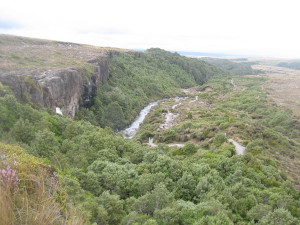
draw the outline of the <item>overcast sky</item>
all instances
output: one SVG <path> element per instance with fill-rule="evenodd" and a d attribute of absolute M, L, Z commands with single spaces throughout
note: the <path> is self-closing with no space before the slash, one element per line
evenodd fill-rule
<path fill-rule="evenodd" d="M 0 33 L 89 44 L 100 46 L 104 46 L 137 49 L 146 49 L 152 47 L 157 47 L 169 50 L 180 51 L 211 52 L 231 54 L 279 57 L 295 57 L 300 58 L 300 0 L 181 0 L 146 0 L 85 0 L 81 1 L 67 0 L 0 0 Z"/>

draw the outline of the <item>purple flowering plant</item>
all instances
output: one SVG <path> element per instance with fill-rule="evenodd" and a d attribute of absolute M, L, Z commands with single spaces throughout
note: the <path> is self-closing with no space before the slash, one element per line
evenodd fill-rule
<path fill-rule="evenodd" d="M 18 188 L 19 182 L 20 181 L 17 174 L 17 170 L 13 168 L 9 165 L 7 165 L 6 168 L 1 169 L 0 172 L 0 180 L 8 187 L 12 187 L 10 188 L 16 189 Z M 14 155 L 14 159 L 13 163 L 14 167 L 18 166 Z"/>

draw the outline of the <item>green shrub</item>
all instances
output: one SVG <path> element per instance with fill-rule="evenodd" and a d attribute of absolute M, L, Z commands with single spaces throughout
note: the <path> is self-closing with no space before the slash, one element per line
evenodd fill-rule
<path fill-rule="evenodd" d="M 197 149 L 194 143 L 190 142 L 188 142 L 188 144 L 187 142 L 183 148 L 182 147 L 182 152 L 187 155 L 194 154 L 197 150 Z"/>
<path fill-rule="evenodd" d="M 223 134 L 218 134 L 214 137 L 213 142 L 214 144 L 218 146 L 221 146 L 225 141 L 226 143 L 227 139 L 225 135 Z"/>

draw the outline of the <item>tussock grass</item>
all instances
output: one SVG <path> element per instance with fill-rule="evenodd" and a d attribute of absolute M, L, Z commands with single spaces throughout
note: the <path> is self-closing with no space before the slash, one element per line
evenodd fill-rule
<path fill-rule="evenodd" d="M 59 179 L 53 168 L 38 163 L 32 156 L 26 159 L 25 156 L 13 154 L 11 159 L 8 153 L 8 155 L 2 153 L 6 150 L 16 148 L 18 153 L 21 148 L 14 146 L 10 146 L 1 144 L 0 147 L 0 216 L 0 225 L 17 225 L 22 224 L 27 225 L 51 225 L 60 224 L 77 225 L 84 224 L 85 222 L 81 214 L 68 202 L 67 196 L 60 186 Z M 28 160 L 33 160 L 31 165 Z"/>

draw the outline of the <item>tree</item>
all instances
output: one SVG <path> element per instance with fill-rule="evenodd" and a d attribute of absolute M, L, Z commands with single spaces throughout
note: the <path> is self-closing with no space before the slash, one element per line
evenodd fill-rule
<path fill-rule="evenodd" d="M 220 213 L 215 216 L 205 216 L 198 221 L 197 221 L 193 224 L 198 225 L 232 225 L 234 224 L 229 218 L 226 214 L 222 213 Z"/>
<path fill-rule="evenodd" d="M 148 217 L 146 215 L 137 213 L 138 212 L 133 212 L 129 213 L 126 217 L 124 217 L 121 224 L 123 225 L 134 224 L 145 224 L 146 220 L 147 222 Z"/>
<path fill-rule="evenodd" d="M 194 197 L 195 193 L 194 192 L 196 186 L 196 182 L 193 176 L 187 172 L 185 172 L 181 178 L 177 181 L 176 196 L 177 194 L 179 198 L 188 201 L 192 201 Z"/>
<path fill-rule="evenodd" d="M 15 123 L 16 119 L 15 115 L 4 105 L 1 104 L 1 101 L 0 104 L 0 129 L 1 129 L 5 131 L 9 131 L 9 130 L 13 125 Z"/>
<path fill-rule="evenodd" d="M 89 175 L 95 174 L 94 176 L 98 181 L 99 185 L 106 190 L 110 190 L 111 192 L 119 195 L 123 198 L 133 195 L 137 195 L 137 189 L 135 181 L 137 177 L 137 173 L 133 164 L 128 163 L 124 165 L 120 165 L 116 163 L 108 162 L 109 161 L 96 160 L 92 165 L 88 167 L 88 171 L 93 172 Z M 97 193 L 97 186 L 96 189 L 92 189 L 96 192 L 92 192 L 95 194 Z M 95 183 L 95 180 L 90 182 Z"/>
<path fill-rule="evenodd" d="M 139 195 L 141 196 L 146 194 L 147 192 L 151 192 L 157 184 L 162 183 L 166 185 L 166 186 L 170 184 L 173 181 L 170 179 L 164 174 L 160 172 L 158 173 L 153 174 L 149 173 L 140 175 L 137 182 L 138 184 Z"/>
<path fill-rule="evenodd" d="M 99 196 L 97 200 L 100 206 L 102 206 L 102 207 L 98 209 L 101 209 L 101 214 L 106 216 L 106 221 L 108 221 L 108 224 L 112 224 L 112 225 L 116 224 L 120 224 L 120 222 L 122 219 L 126 214 L 123 207 L 123 200 L 120 200 L 120 197 L 117 195 L 113 195 L 109 194 L 109 191 L 104 191 L 101 196 Z M 104 208 L 105 210 L 105 211 L 103 210 Z"/>
<path fill-rule="evenodd" d="M 60 144 L 59 143 L 55 137 L 54 133 L 48 130 L 43 130 L 37 132 L 34 140 L 32 145 L 34 153 L 39 156 L 42 157 L 51 157 L 54 153 L 58 151 L 59 149 Z"/>
<path fill-rule="evenodd" d="M 248 218 L 255 221 L 256 222 L 260 221 L 264 216 L 268 215 L 268 213 L 272 212 L 272 207 L 268 205 L 260 204 L 257 205 L 250 210 L 247 214 Z"/>
<path fill-rule="evenodd" d="M 180 216 L 176 208 L 166 207 L 160 210 L 157 210 L 155 211 L 154 216 L 159 223 L 160 221 L 160 224 L 180 224 Z"/>
<path fill-rule="evenodd" d="M 108 124 L 113 128 L 115 129 L 119 129 L 123 128 L 125 124 L 125 120 L 123 112 L 121 106 L 117 103 L 119 102 L 113 102 L 108 105 L 106 110 L 105 113 L 105 119 L 107 123 Z"/>
<path fill-rule="evenodd" d="M 145 194 L 145 195 L 139 198 L 138 198 L 133 207 L 134 207 L 135 211 L 145 214 L 149 216 L 153 216 L 154 212 L 158 210 L 162 209 L 170 204 L 173 199 L 173 197 L 163 184 L 160 184 L 156 185 L 154 190 Z"/>
<path fill-rule="evenodd" d="M 188 142 L 182 149 L 183 153 L 187 155 L 189 155 L 194 153 L 198 150 L 197 149 L 194 143 L 190 142 Z"/>
<path fill-rule="evenodd" d="M 259 221 L 259 225 L 295 225 L 299 224 L 299 220 L 298 220 L 292 216 L 290 212 L 287 210 L 281 208 L 279 209 L 274 210 L 274 212 L 270 212 Z"/>
<path fill-rule="evenodd" d="M 82 107 L 79 112 L 76 113 L 76 119 L 81 120 L 89 121 L 91 124 L 96 125 L 98 124 L 97 119 L 94 114 L 94 112 L 86 108 L 84 108 Z"/>
<path fill-rule="evenodd" d="M 11 130 L 10 133 L 17 141 L 22 142 L 28 144 L 30 144 L 33 139 L 34 139 L 35 135 L 35 129 L 33 125 L 27 120 L 19 119 L 14 125 Z"/>

